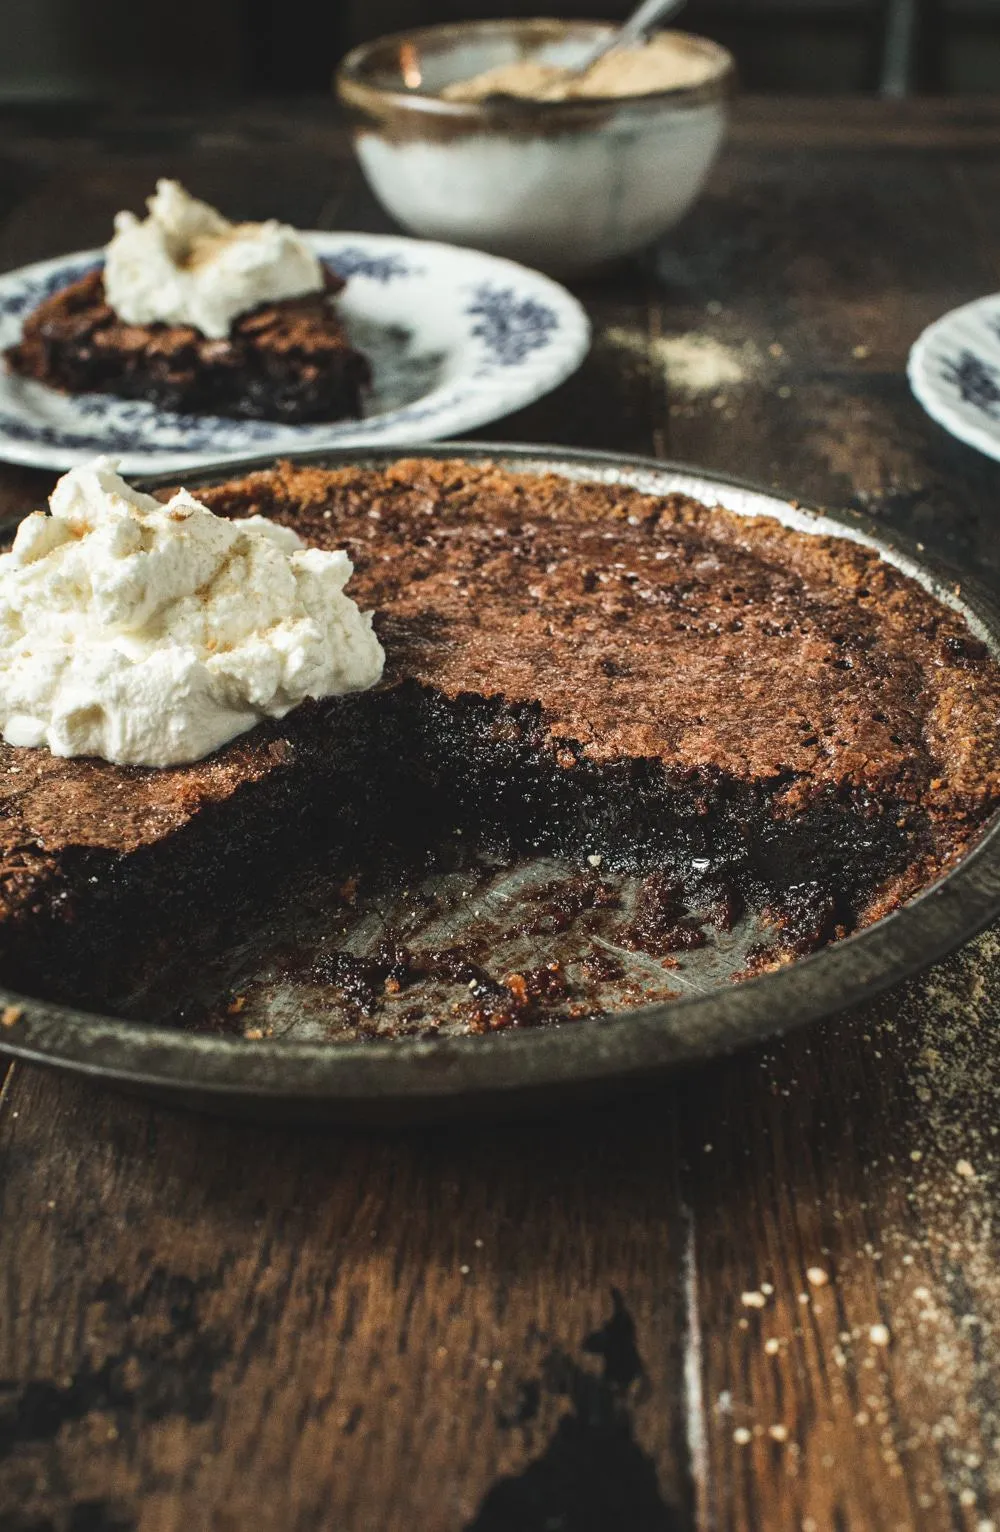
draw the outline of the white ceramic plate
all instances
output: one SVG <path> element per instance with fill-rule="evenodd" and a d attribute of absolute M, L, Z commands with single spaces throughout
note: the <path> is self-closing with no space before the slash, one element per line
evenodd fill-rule
<path fill-rule="evenodd" d="M 912 347 L 907 371 L 913 392 L 928 414 L 957 438 L 1000 461 L 1000 294 L 993 294 L 952 310 L 927 328 Z"/>
<path fill-rule="evenodd" d="M 394 236 L 315 232 L 307 236 L 317 253 L 349 281 L 338 305 L 353 339 L 373 363 L 374 383 L 363 420 L 294 427 L 164 411 L 147 404 L 99 394 L 68 395 L 0 370 L 0 459 L 61 470 L 104 452 L 119 458 L 124 473 L 155 473 L 251 455 L 340 447 L 382 446 L 437 440 L 482 426 L 528 404 L 550 391 L 577 368 L 589 346 L 589 324 L 581 305 L 557 283 L 525 267 L 477 251 Z M 24 319 L 41 300 L 101 263 L 104 252 L 95 249 L 28 266 L 0 277 L 0 350 L 17 341 Z"/>

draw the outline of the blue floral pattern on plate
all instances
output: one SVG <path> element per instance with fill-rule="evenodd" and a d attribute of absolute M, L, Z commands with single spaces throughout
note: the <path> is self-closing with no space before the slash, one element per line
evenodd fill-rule
<path fill-rule="evenodd" d="M 474 294 L 474 302 L 465 309 L 466 316 L 476 318 L 471 332 L 483 342 L 488 364 L 509 367 L 520 364 L 530 353 L 546 346 L 551 334 L 558 326 L 558 317 L 551 307 L 532 297 L 524 297 L 513 288 L 484 283 Z"/>
<path fill-rule="evenodd" d="M 338 250 L 336 257 L 336 269 L 343 278 L 348 279 L 358 276 L 363 276 L 384 284 L 418 274 L 421 269 L 396 254 L 377 255 L 362 246 L 347 246 Z"/>
<path fill-rule="evenodd" d="M 298 450 L 431 441 L 477 428 L 529 403 L 557 385 L 579 365 L 589 345 L 589 325 L 581 307 L 563 288 L 538 273 L 480 252 L 392 236 L 315 233 L 308 237 L 320 256 L 349 280 L 337 303 L 354 340 L 372 361 L 374 380 L 363 420 L 293 427 L 274 423 L 178 414 L 106 394 L 66 395 L 5 372 L 0 373 L 0 458 L 46 467 L 62 469 L 102 451 L 118 456 L 126 473 L 168 471 L 219 458 Z M 25 315 L 51 294 L 101 265 L 102 251 L 83 252 L 0 276 L 0 350 L 17 341 Z"/>
<path fill-rule="evenodd" d="M 989 418 L 995 418 L 1000 400 L 1000 372 L 971 351 L 963 350 L 957 359 L 945 360 L 940 375 L 958 389 L 963 402 L 970 404 Z"/>

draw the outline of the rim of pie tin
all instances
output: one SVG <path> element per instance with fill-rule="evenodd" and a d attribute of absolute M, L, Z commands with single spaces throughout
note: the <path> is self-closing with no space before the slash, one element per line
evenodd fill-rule
<path fill-rule="evenodd" d="M 611 1014 L 606 1018 L 443 1040 L 406 1038 L 330 1044 L 194 1034 L 50 1004 L 0 988 L 0 1005 L 21 1013 L 0 1034 L 0 1051 L 22 1059 L 63 1068 L 194 1106 L 238 1114 L 331 1120 L 427 1117 L 577 1088 L 644 1080 L 676 1065 L 736 1050 L 858 1003 L 915 973 L 970 938 L 1000 911 L 1000 813 L 956 866 L 901 908 L 871 926 L 777 970 L 726 987 Z M 677 491 L 821 534 L 839 535 L 867 544 L 963 616 L 1000 660 L 1000 608 L 962 575 L 960 594 L 955 573 L 926 557 L 912 543 L 855 512 L 821 512 L 734 477 L 639 456 L 521 444 L 470 442 L 375 450 L 316 451 L 293 455 L 296 461 L 335 465 L 380 466 L 406 457 L 486 459 L 514 467 L 634 484 L 652 494 Z M 183 477 L 191 489 L 274 463 L 271 456 L 207 465 Z M 176 473 L 146 483 L 177 481 Z"/>

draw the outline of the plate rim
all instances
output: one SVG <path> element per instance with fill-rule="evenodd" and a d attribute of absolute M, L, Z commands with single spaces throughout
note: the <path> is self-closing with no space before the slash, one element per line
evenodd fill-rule
<path fill-rule="evenodd" d="M 547 293 L 559 312 L 563 343 L 534 378 L 526 375 L 518 363 L 511 367 L 504 378 L 521 378 L 521 388 L 497 391 L 497 404 L 482 396 L 479 409 L 456 413 L 455 406 L 445 411 L 436 436 L 426 437 L 409 422 L 402 422 L 400 443 L 393 442 L 393 426 L 380 429 L 378 439 L 327 443 L 304 441 L 301 446 L 264 447 L 256 456 L 282 456 L 312 451 L 354 451 L 432 443 L 454 434 L 478 430 L 538 401 L 573 375 L 588 355 L 594 331 L 584 304 L 558 280 L 521 262 L 469 247 L 393 233 L 373 233 L 351 229 L 299 231 L 310 240 L 359 242 L 375 249 L 444 254 L 482 264 L 484 277 L 508 275 L 511 281 L 528 276 L 534 289 Z M 214 449 L 150 448 L 147 452 L 121 451 L 108 444 L 107 455 L 116 457 L 130 476 L 190 471 L 228 462 L 237 463 L 249 456 L 246 446 L 227 452 Z M 0 461 L 61 473 L 106 449 L 95 447 L 93 451 L 20 441 L 8 437 L 0 425 Z M 44 258 L 0 273 L 0 295 L 8 282 L 57 274 L 61 267 L 102 260 L 106 249 L 105 245 Z M 320 431 L 345 422 L 311 423 L 300 429 Z M 434 390 L 411 401 L 411 405 L 432 397 Z M 394 411 L 368 419 L 387 420 Z M 356 423 L 359 432 L 364 430 L 365 419 Z M 0 356 L 0 376 L 5 366 Z"/>
<path fill-rule="evenodd" d="M 907 361 L 907 377 L 913 395 L 929 417 L 956 439 L 996 461 L 1000 461 L 1000 419 L 996 425 L 996 431 L 992 432 L 963 418 L 937 384 L 930 367 L 929 354 L 934 343 L 961 317 L 969 316 L 990 302 L 1000 305 L 1000 293 L 985 294 L 949 310 L 926 326 L 911 346 Z"/>
<path fill-rule="evenodd" d="M 891 915 L 809 956 L 736 985 L 615 1013 L 604 1019 L 492 1035 L 430 1040 L 409 1038 L 328 1044 L 192 1034 L 51 1004 L 0 987 L 0 1007 L 20 1013 L 0 1033 L 0 1052 L 200 1106 L 231 1112 L 235 1103 L 311 1107 L 325 1117 L 361 1115 L 379 1121 L 409 1110 L 437 1112 L 575 1087 L 591 1087 L 655 1076 L 672 1067 L 751 1046 L 873 997 L 944 956 L 977 933 L 1000 911 L 1000 812 L 956 866 Z M 507 461 L 515 468 L 533 463 L 559 469 L 640 473 L 694 479 L 711 489 L 750 492 L 797 523 L 812 523 L 815 534 L 841 535 L 873 547 L 969 620 L 1000 656 L 1000 604 L 973 580 L 951 568 L 904 536 L 853 510 L 824 510 L 738 476 L 647 456 L 527 443 L 460 441 L 449 443 L 302 453 L 296 459 L 361 465 L 413 456 Z M 273 464 L 272 453 L 199 469 L 202 480 Z M 172 477 L 159 474 L 144 481 L 151 487 Z"/>

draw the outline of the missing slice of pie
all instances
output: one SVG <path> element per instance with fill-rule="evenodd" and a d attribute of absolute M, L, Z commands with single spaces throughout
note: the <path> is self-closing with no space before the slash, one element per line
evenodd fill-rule
<path fill-rule="evenodd" d="M 382 682 L 367 692 L 299 707 L 190 766 L 153 770 L 0 746 L 0 979 L 14 987 L 109 1006 L 135 953 L 183 953 L 221 908 L 246 920 L 301 861 L 319 855 L 349 903 L 361 870 L 392 843 L 420 856 L 456 834 L 503 865 L 546 856 L 575 871 L 573 890 L 549 901 L 553 910 L 588 911 L 614 896 L 614 878 L 630 878 L 639 889 L 621 943 L 671 967 L 699 940 L 704 921 L 724 929 L 751 908 L 774 934 L 762 963 L 786 962 L 882 917 L 949 868 L 972 843 L 1000 802 L 1000 667 L 961 617 L 865 545 L 638 489 L 451 460 L 404 460 L 382 470 L 281 465 L 198 492 L 202 502 L 224 517 L 264 516 L 295 529 L 309 545 L 346 549 L 356 568 L 350 591 L 374 616 L 387 661 Z M 547 984 L 561 1016 L 575 1013 L 565 980 L 490 971 L 480 960 L 470 968 L 471 1029 L 545 1017 Z M 421 965 L 390 943 L 361 977 L 372 991 L 395 993 Z M 346 959 L 339 965 L 334 931 L 326 968 L 345 989 L 362 981 Z"/>

